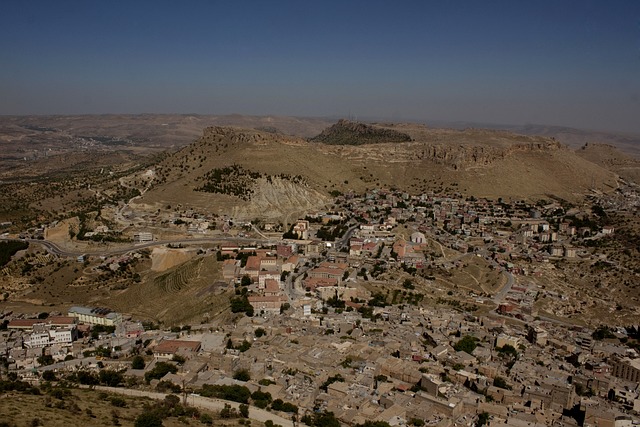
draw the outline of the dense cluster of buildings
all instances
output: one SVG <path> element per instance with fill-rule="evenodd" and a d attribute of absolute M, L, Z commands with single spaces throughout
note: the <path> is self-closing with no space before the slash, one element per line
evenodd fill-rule
<path fill-rule="evenodd" d="M 500 297 L 494 297 L 495 309 L 479 315 L 439 305 L 429 308 L 416 303 L 396 303 L 383 295 L 373 303 L 370 277 L 386 272 L 389 278 L 417 274 L 428 280 L 430 268 L 455 269 L 464 256 L 482 257 L 494 270 L 517 278 L 539 274 L 538 266 L 549 262 L 598 259 L 598 255 L 582 246 L 583 239 L 599 239 L 615 233 L 613 227 L 578 227 L 568 219 L 581 215 L 580 209 L 569 210 L 556 202 L 535 205 L 428 195 L 413 196 L 399 191 L 372 190 L 364 195 L 344 194 L 335 201 L 339 212 L 311 215 L 294 223 L 287 238 L 266 247 L 228 242 L 217 248 L 224 279 L 254 307 L 254 317 L 239 317 L 232 325 L 198 324 L 179 331 L 145 330 L 140 323 L 104 308 L 71 307 L 66 315 L 27 320 L 6 312 L 7 328 L 0 345 L 11 369 L 78 369 L 79 364 L 97 370 L 96 349 L 108 348 L 111 357 L 100 360 L 106 368 L 128 368 L 127 375 L 140 377 L 160 361 L 181 360 L 178 372 L 161 379 L 193 391 L 206 384 L 239 384 L 297 405 L 301 414 L 324 410 L 332 412 L 343 422 L 353 425 L 369 421 L 383 421 L 393 425 L 472 426 L 482 414 L 490 417 L 492 425 L 541 426 L 625 426 L 640 423 L 640 355 L 630 343 L 640 339 L 638 328 L 611 328 L 604 339 L 591 329 L 538 316 L 535 302 L 540 296 L 560 300 L 566 296 L 524 280 L 514 280 Z M 345 233 L 327 242 L 318 237 L 319 228 L 343 225 Z M 131 369 L 127 362 L 133 354 L 144 354 L 148 362 L 144 370 Z M 248 370 L 251 379 L 245 382 L 231 379 L 238 370 Z M 38 358 L 49 355 L 55 364 L 43 367 Z M 91 336 L 91 328 L 103 330 L 110 326 L 109 332 Z M 153 237 L 139 235 L 139 242 Z M 444 256 L 447 249 L 458 256 Z"/>

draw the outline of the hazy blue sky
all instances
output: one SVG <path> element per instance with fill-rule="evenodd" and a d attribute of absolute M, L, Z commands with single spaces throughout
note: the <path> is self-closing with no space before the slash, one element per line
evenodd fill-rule
<path fill-rule="evenodd" d="M 327 116 L 353 115 L 394 119 L 453 120 L 516 124 L 533 123 L 566 125 L 585 128 L 640 132 L 640 1 L 373 1 L 274 1 L 66 1 L 3 0 L 0 10 L 0 114 L 177 113 Z"/>

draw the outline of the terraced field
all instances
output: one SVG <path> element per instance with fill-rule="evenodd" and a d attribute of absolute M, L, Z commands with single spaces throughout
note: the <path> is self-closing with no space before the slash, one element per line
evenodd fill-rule
<path fill-rule="evenodd" d="M 201 269 L 204 258 L 199 258 L 193 261 L 188 261 L 172 270 L 159 276 L 154 279 L 155 284 L 162 290 L 169 293 L 173 293 L 178 292 L 186 286 L 193 280 L 198 277 Z"/>
<path fill-rule="evenodd" d="M 121 312 L 144 318 L 167 325 L 180 325 L 214 320 L 229 311 L 229 297 L 234 293 L 220 282 L 222 278 L 220 265 L 213 256 L 195 258 L 172 268 L 159 275 L 147 277 L 138 285 L 132 286 L 118 294 L 102 301 L 101 303 Z"/>

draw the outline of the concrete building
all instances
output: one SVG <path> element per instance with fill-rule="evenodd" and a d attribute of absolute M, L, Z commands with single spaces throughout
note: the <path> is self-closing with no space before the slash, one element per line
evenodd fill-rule
<path fill-rule="evenodd" d="M 69 316 L 77 318 L 79 322 L 95 325 L 114 326 L 122 322 L 122 314 L 114 312 L 106 308 L 93 308 L 74 306 L 69 309 L 68 314 Z"/>
<path fill-rule="evenodd" d="M 621 378 L 627 381 L 636 383 L 640 383 L 640 359 L 632 359 L 625 357 L 626 358 L 618 359 L 614 360 L 613 365 L 613 375 L 619 378 Z"/>

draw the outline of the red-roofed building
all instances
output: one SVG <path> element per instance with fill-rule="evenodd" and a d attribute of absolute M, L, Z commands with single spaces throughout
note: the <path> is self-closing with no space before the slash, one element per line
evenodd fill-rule
<path fill-rule="evenodd" d="M 179 352 L 196 353 L 200 350 L 201 346 L 201 341 L 173 340 L 163 340 L 155 347 L 154 352 L 154 356 L 157 358 L 171 358 Z"/>
<path fill-rule="evenodd" d="M 280 284 L 279 280 L 268 279 L 265 281 L 264 296 L 276 296 L 280 294 Z"/>
<path fill-rule="evenodd" d="M 55 327 L 66 327 L 71 326 L 76 324 L 76 320 L 74 317 L 64 316 L 52 316 L 46 319 L 15 319 L 9 322 L 7 326 L 8 329 L 27 329 L 25 330 L 33 329 L 33 326 L 37 324 L 47 325 Z"/>

